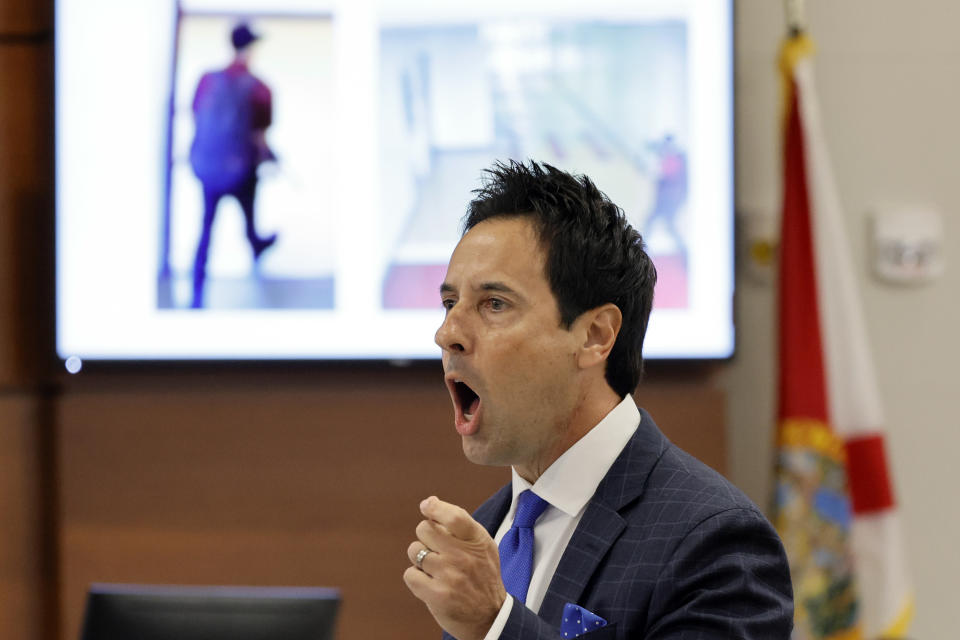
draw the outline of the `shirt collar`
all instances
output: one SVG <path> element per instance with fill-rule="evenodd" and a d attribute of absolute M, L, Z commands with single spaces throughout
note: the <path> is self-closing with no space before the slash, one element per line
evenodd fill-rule
<path fill-rule="evenodd" d="M 522 491 L 532 488 L 534 492 L 554 507 L 574 518 L 581 512 L 595 492 L 597 487 L 635 431 L 642 419 L 632 396 L 628 395 L 594 427 L 550 465 L 532 486 L 512 468 L 512 482 L 513 506 Z"/>

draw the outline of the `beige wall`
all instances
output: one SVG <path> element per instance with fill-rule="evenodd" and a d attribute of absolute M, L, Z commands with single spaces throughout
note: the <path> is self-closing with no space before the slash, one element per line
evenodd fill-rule
<path fill-rule="evenodd" d="M 957 213 L 960 208 L 960 74 L 957 69 L 960 64 L 960 4 L 949 0 L 905 2 L 898 0 L 807 1 L 809 26 L 818 48 L 815 67 L 825 128 L 857 266 L 888 425 L 888 444 L 918 597 L 914 638 L 953 638 L 956 577 L 960 572 L 960 512 L 955 492 L 960 434 L 960 419 L 952 402 L 960 391 L 960 341 L 957 334 L 960 323 L 960 230 Z M 784 23 L 782 2 L 768 0 L 738 1 L 737 37 L 738 205 L 744 211 L 776 213 L 778 205 L 779 160 L 775 58 Z M 774 409 L 774 287 L 742 282 L 738 282 L 739 353 L 722 382 L 728 392 L 729 464 L 733 480 L 761 504 L 767 505 L 771 475 L 769 446 Z M 902 203 L 936 207 L 944 214 L 947 274 L 925 287 L 893 288 L 875 281 L 869 272 L 867 222 L 871 206 Z"/>

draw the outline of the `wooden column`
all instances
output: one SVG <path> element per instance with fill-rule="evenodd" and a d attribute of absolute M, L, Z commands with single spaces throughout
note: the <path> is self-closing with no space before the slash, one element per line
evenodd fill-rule
<path fill-rule="evenodd" d="M 47 362 L 46 331 L 49 321 L 52 207 L 52 59 L 51 2 L 1 0 L 0 5 L 0 637 L 33 640 L 55 638 L 59 608 L 55 602 L 54 507 L 50 430 L 48 397 L 40 381 Z"/>

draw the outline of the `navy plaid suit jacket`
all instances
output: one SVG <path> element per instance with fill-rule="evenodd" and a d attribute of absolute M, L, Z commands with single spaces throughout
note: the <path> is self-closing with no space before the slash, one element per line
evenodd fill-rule
<path fill-rule="evenodd" d="M 667 440 L 647 412 L 641 409 L 641 424 L 598 487 L 560 561 L 537 614 L 515 601 L 500 640 L 560 640 L 560 617 L 566 602 L 577 604 L 609 621 L 608 626 L 580 636 L 586 640 L 616 639 L 621 640 L 787 640 L 791 634 L 793 613 L 792 590 L 786 557 L 779 537 L 755 505 L 726 479 Z M 475 517 L 493 536 L 508 511 L 512 491 L 508 484 L 475 511 Z"/>

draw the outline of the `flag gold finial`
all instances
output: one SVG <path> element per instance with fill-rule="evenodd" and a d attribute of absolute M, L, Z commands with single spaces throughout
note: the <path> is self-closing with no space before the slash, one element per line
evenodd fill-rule
<path fill-rule="evenodd" d="M 779 61 L 781 100 L 781 123 L 784 128 L 792 99 L 794 69 L 800 60 L 814 56 L 815 48 L 812 39 L 802 31 L 786 38 L 781 47 Z"/>

